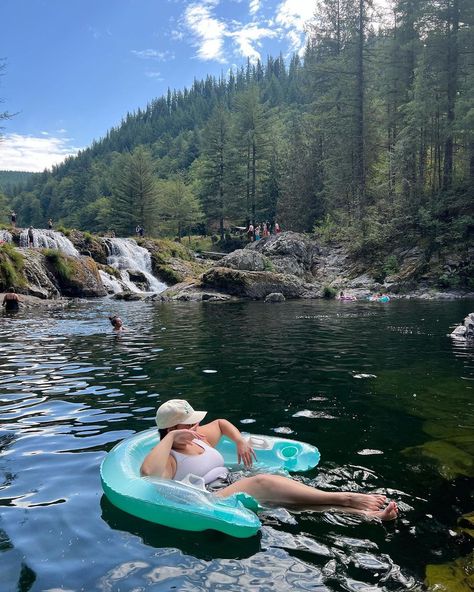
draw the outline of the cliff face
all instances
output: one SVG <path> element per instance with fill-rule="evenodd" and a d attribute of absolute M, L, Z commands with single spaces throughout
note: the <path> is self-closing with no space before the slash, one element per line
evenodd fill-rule
<path fill-rule="evenodd" d="M 62 296 L 89 297 L 98 297 L 106 295 L 95 261 L 89 257 L 72 257 L 56 252 L 31 248 L 16 248 L 10 245 L 2 245 L 0 249 L 0 291 L 4 291 L 12 287 L 20 293 L 29 295 L 44 299 L 53 299 Z"/>

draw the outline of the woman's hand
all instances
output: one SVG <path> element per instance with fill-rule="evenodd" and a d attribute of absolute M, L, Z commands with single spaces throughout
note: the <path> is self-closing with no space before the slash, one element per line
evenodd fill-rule
<path fill-rule="evenodd" d="M 195 439 L 197 435 L 195 431 L 188 429 L 177 429 L 169 432 L 173 438 L 173 442 L 179 446 L 184 446 L 190 443 Z"/>
<path fill-rule="evenodd" d="M 237 447 L 237 451 L 238 463 L 243 463 L 246 468 L 251 468 L 255 459 L 256 461 L 256 455 L 252 447 L 245 439 L 241 438 L 236 443 Z"/>

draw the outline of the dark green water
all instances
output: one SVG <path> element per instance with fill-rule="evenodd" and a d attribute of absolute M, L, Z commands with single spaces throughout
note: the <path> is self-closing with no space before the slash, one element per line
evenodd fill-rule
<path fill-rule="evenodd" d="M 474 302 L 392 302 L 388 304 L 319 302 L 212 304 L 172 304 L 118 303 L 80 302 L 65 310 L 21 313 L 16 318 L 0 317 L 0 592 L 35 590 L 114 591 L 149 590 L 397 590 L 418 588 L 424 579 L 426 564 L 444 564 L 472 551 L 469 539 L 455 533 L 457 517 L 474 510 L 473 484 L 474 470 L 474 350 L 453 342 L 445 335 L 474 308 Z M 392 524 L 368 523 L 352 516 L 312 512 L 293 514 L 278 511 L 264 517 L 262 534 L 252 539 L 237 540 L 215 532 L 197 533 L 181 532 L 140 521 L 114 508 L 101 494 L 99 463 L 117 441 L 152 425 L 156 404 L 177 396 L 187 398 L 196 408 L 209 410 L 209 418 L 226 417 L 242 429 L 261 434 L 284 433 L 319 446 L 323 458 L 318 469 L 299 478 L 322 488 L 386 492 L 401 508 L 400 518 Z M 118 337 L 112 335 L 106 317 L 109 312 L 120 312 L 129 331 Z"/>

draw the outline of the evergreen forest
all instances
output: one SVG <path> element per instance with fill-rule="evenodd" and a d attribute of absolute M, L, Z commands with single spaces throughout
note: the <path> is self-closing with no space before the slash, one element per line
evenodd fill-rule
<path fill-rule="evenodd" d="M 268 57 L 265 62 L 250 63 L 219 78 L 196 79 L 190 89 L 173 90 L 128 115 L 102 139 L 50 171 L 35 175 L 7 191 L 8 206 L 16 210 L 21 225 L 45 226 L 46 220 L 94 232 L 114 231 L 118 235 L 131 235 L 140 223 L 151 236 L 179 236 L 189 232 L 208 232 L 223 237 L 230 227 L 277 220 L 284 230 L 315 232 L 324 238 L 349 239 L 356 249 L 369 251 L 389 249 L 394 243 L 440 245 L 472 239 L 474 168 L 474 2 L 470 0 L 394 0 L 382 19 L 369 0 L 322 0 L 316 3 L 314 20 L 309 24 L 308 42 L 303 55 Z"/>

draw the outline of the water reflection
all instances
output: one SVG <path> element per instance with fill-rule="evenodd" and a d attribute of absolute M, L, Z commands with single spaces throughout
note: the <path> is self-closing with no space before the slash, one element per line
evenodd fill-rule
<path fill-rule="evenodd" d="M 186 303 L 160 304 L 101 301 L 79 302 L 41 312 L 21 310 L 15 318 L 0 318 L 0 500 L 3 530 L 0 534 L 0 566 L 11 590 L 56 589 L 66 582 L 69 589 L 106 590 L 140 589 L 221 590 L 253 589 L 260 590 L 400 590 L 416 588 L 424 579 L 424 565 L 449 561 L 468 552 L 468 540 L 455 532 L 458 517 L 472 510 L 472 472 L 474 412 L 472 404 L 473 351 L 447 338 L 448 329 L 473 308 L 471 303 L 396 303 L 376 308 L 367 303 L 288 302 L 277 308 L 260 303 L 206 304 Z M 262 535 L 243 541 L 220 534 L 181 532 L 140 521 L 116 509 L 102 496 L 98 471 L 103 455 L 124 437 L 152 426 L 155 406 L 174 395 L 189 399 L 197 407 L 209 410 L 210 419 L 223 416 L 253 433 L 282 433 L 318 445 L 323 459 L 316 471 L 296 477 L 321 488 L 383 492 L 396 499 L 403 512 L 397 523 L 381 526 L 350 515 L 277 509 L 264 513 Z M 118 336 L 111 333 L 108 315 L 119 314 L 129 330 Z M 451 468 L 445 475 L 439 466 Z"/>

